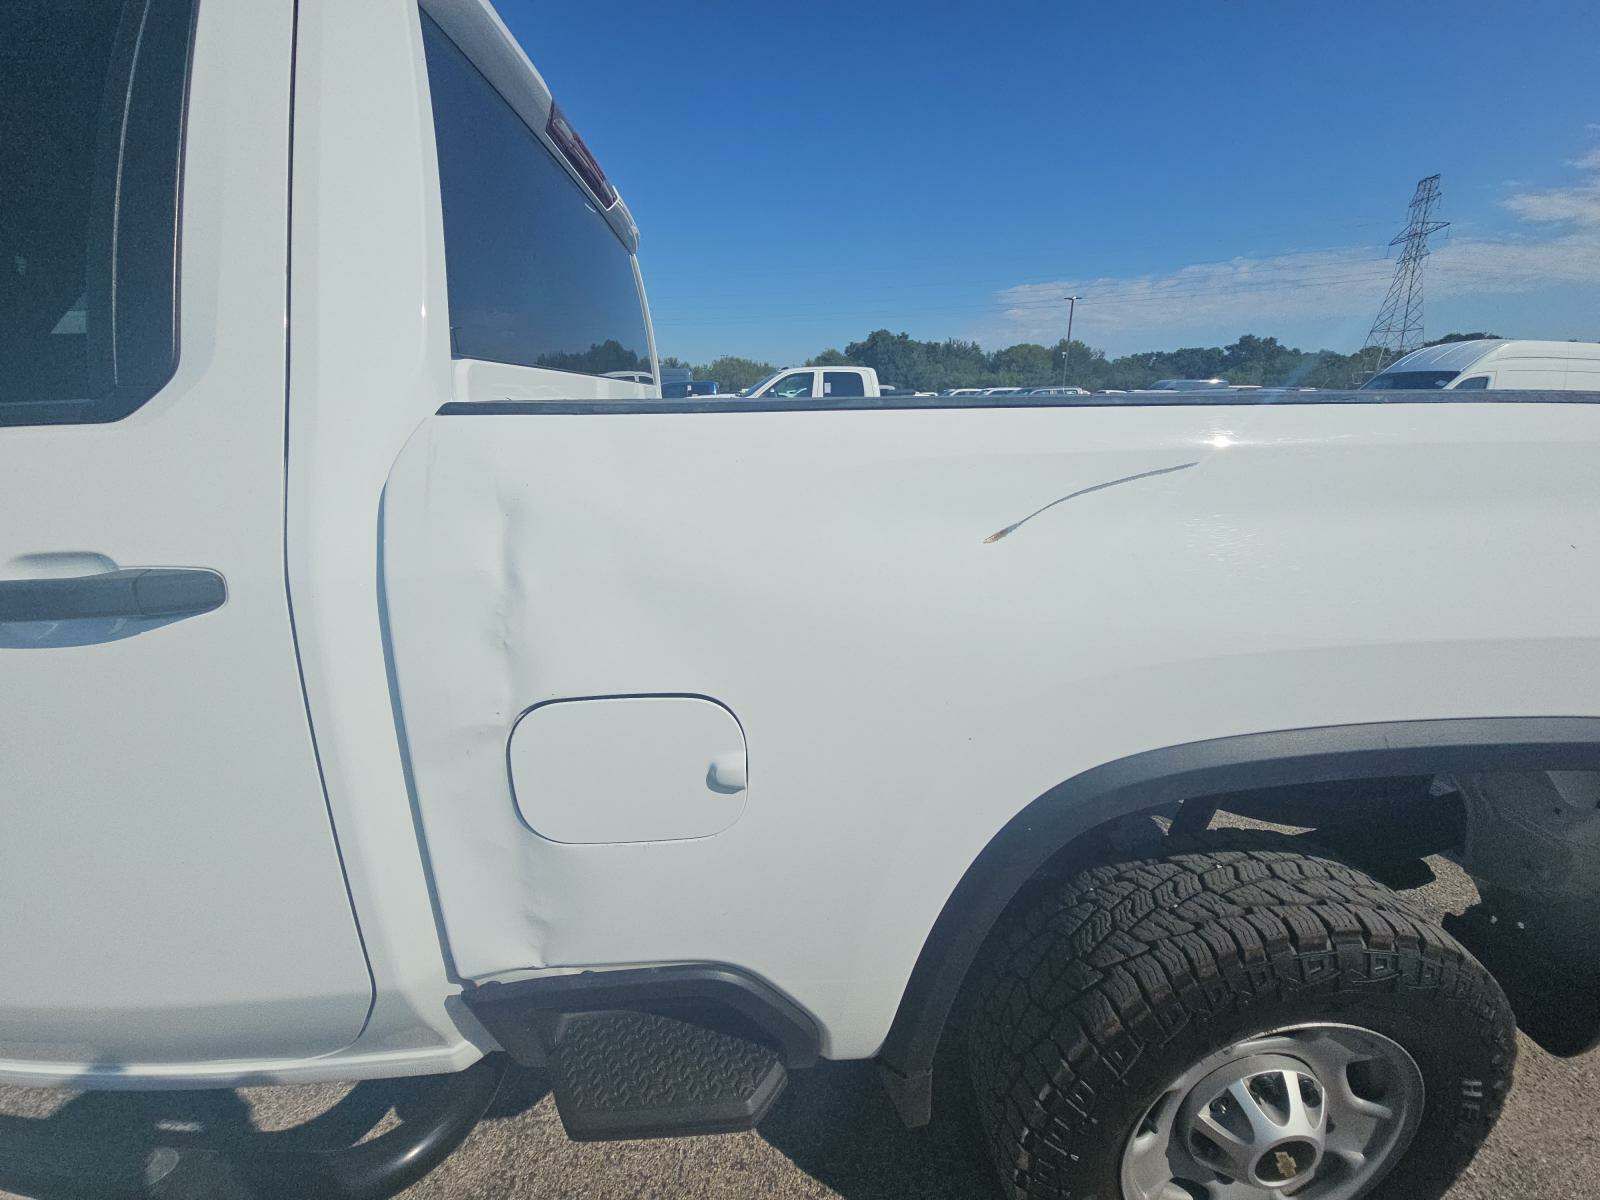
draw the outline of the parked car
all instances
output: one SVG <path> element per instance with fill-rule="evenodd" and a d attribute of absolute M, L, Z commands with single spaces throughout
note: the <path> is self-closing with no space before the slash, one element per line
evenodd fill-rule
<path fill-rule="evenodd" d="M 662 398 L 677 399 L 720 395 L 717 381 L 688 380 L 679 382 L 669 382 L 662 384 Z"/>
<path fill-rule="evenodd" d="M 1476 339 L 1424 347 L 1403 357 L 1362 385 L 1363 390 L 1600 390 L 1600 342 Z"/>
<path fill-rule="evenodd" d="M 1205 379 L 1165 379 L 1157 381 L 1148 389 L 1134 389 L 1137 390 L 1184 392 L 1219 391 L 1228 391 L 1232 385 L 1227 380 L 1218 378 L 1209 378 Z"/>
<path fill-rule="evenodd" d="M 970 1110 L 1010 1197 L 1437 1196 L 1492 1128 L 1512 1078 L 1515 1022 L 1560 1054 L 1600 1038 L 1600 470 L 1600 394 L 1535 405 L 1486 390 L 1437 406 L 1348 391 L 1280 405 L 1225 391 L 1200 403 L 880 399 L 869 368 L 793 368 L 730 405 L 671 402 L 606 371 L 621 352 L 657 365 L 632 215 L 494 11 L 481 1 L 119 0 L 78 6 L 11 0 L 3 24 L 32 53 L 7 57 L 4 259 L 29 279 L 0 306 L 0 831 L 0 1080 L 93 1092 L 417 1077 L 389 1128 L 345 1150 L 291 1137 L 206 1141 L 134 1104 L 144 1123 L 76 1150 L 132 1166 L 108 1177 L 143 1196 L 390 1196 L 417 1180 L 468 1134 L 512 1059 L 543 1071 L 565 1129 L 587 1140 L 749 1129 L 797 1072 L 823 1060 L 872 1060 L 906 1124 Z M 1446 850 L 1466 864 L 1483 899 L 1448 929 L 1395 892 Z M 56 1142 L 35 1167 L 6 1154 L 5 1189 L 62 1195 Z M 1219 808 L 1314 834 L 1211 830 Z M 7 1151 L 38 1144 L 28 1117 L 6 1117 Z"/>
<path fill-rule="evenodd" d="M 1084 388 L 1073 386 L 1049 386 L 1028 389 L 1027 394 L 1042 396 L 1082 396 L 1091 394 Z"/>

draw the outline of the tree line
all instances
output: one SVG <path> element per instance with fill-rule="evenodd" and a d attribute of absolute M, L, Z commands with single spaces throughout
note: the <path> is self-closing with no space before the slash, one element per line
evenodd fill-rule
<path fill-rule="evenodd" d="M 1276 338 L 1245 334 L 1229 345 L 1140 352 L 1113 358 L 1078 339 L 1051 344 L 1022 343 L 987 352 L 977 342 L 959 339 L 925 341 L 879 329 L 840 350 L 828 348 L 802 365 L 850 364 L 874 368 L 885 385 L 932 391 L 962 387 L 1043 386 L 1064 383 L 1092 390 L 1145 388 L 1164 378 L 1224 378 L 1238 385 L 1344 388 L 1360 382 L 1367 351 L 1345 354 L 1329 350 L 1309 351 L 1283 345 Z M 689 367 L 697 379 L 716 380 L 724 390 L 746 389 L 780 369 L 775 365 L 737 356 L 723 356 L 696 366 L 672 357 L 662 358 L 662 366 Z M 1452 333 L 1427 344 L 1498 336 L 1488 332 Z"/>

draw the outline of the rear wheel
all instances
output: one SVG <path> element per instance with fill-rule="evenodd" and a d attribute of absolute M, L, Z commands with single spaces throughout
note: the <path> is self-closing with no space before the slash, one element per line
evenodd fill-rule
<path fill-rule="evenodd" d="M 1223 830 L 1164 847 L 1159 856 L 1096 866 L 1042 887 L 1009 913 L 976 980 L 967 1026 L 967 1062 L 981 1123 L 1008 1193 L 1014 1197 L 1090 1200 L 1348 1200 L 1380 1193 L 1413 1200 L 1441 1193 L 1464 1167 L 1496 1120 L 1511 1080 L 1515 1046 L 1511 1014 L 1495 981 L 1431 917 L 1375 880 L 1278 835 Z"/>

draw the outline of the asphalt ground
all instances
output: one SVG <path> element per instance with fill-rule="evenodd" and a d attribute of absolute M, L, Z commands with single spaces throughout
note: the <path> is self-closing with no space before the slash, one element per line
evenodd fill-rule
<path fill-rule="evenodd" d="M 564 1136 L 543 1078 L 533 1071 L 512 1071 L 485 1120 L 445 1164 L 406 1193 L 407 1200 L 616 1200 L 637 1198 L 730 1200 L 760 1197 L 824 1200 L 998 1200 L 999 1194 L 960 1115 L 944 1115 L 925 1131 L 904 1131 L 867 1064 L 827 1064 L 797 1077 L 759 1130 L 739 1135 L 634 1143 L 574 1144 Z M 0 1190 L 0 1197 L 40 1200 L 97 1200 L 133 1171 L 154 1130 L 219 1143 L 294 1126 L 345 1101 L 317 1124 L 316 1138 L 329 1144 L 356 1139 L 406 1094 L 404 1083 L 370 1083 L 356 1089 L 305 1087 L 133 1095 L 69 1093 L 0 1088 Z M 1451 1200 L 1594 1200 L 1600 1193 L 1600 1054 L 1577 1060 L 1554 1059 L 1522 1037 L 1515 1087 L 1503 1118 L 1471 1169 L 1448 1194 Z M 6 1163 L 8 1131 L 37 1128 L 39 1122 L 83 1151 L 20 1167 Z M 1423 901 L 1442 911 L 1459 911 L 1475 899 L 1471 883 L 1452 863 L 1434 860 L 1439 880 L 1418 892 Z"/>

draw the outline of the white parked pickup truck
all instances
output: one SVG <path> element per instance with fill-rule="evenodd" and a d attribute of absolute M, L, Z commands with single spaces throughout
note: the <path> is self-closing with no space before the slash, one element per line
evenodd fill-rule
<path fill-rule="evenodd" d="M 748 399 L 790 400 L 872 398 L 879 397 L 882 391 L 875 368 L 850 366 L 784 368 L 742 394 Z"/>
<path fill-rule="evenodd" d="M 495 13 L 480 0 L 12 3 L 3 10 L 6 213 L 0 230 L 0 887 L 0 1080 L 44 1087 L 139 1090 L 419 1076 L 398 1124 L 342 1151 L 279 1138 L 213 1143 L 164 1128 L 90 1149 L 151 1197 L 389 1196 L 449 1154 L 487 1105 L 509 1058 L 546 1068 L 567 1130 L 583 1139 L 738 1130 L 761 1120 L 791 1073 L 822 1060 L 872 1059 L 909 1125 L 967 1094 L 1009 1195 L 1151 1200 L 1437 1194 L 1492 1127 L 1512 1078 L 1514 1020 L 1559 1053 L 1584 1051 L 1600 1036 L 1600 470 L 1600 396 L 1570 391 L 887 398 L 825 386 L 797 406 L 775 387 L 749 397 L 662 400 L 616 371 L 659 377 L 630 214 Z M 1476 876 L 1483 900 L 1447 930 L 1400 893 L 1449 850 Z M 52 1188 L 51 1117 L 3 1123 L 4 1187 Z M 1210 828 L 1219 810 L 1313 831 L 1297 836 Z M 942 1046 L 953 1092 L 932 1086 Z"/>

